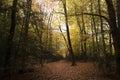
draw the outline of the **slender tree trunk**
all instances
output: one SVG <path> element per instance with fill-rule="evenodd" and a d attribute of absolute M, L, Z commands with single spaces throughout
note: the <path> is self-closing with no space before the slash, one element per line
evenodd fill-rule
<path fill-rule="evenodd" d="M 41 30 L 39 30 L 38 25 L 36 25 L 36 27 L 35 30 L 38 37 L 39 37 L 39 41 L 40 41 L 40 48 L 42 53 L 43 52 L 43 41 L 42 41 L 43 31 L 42 30 L 43 28 L 41 28 Z M 39 26 L 43 27 L 43 25 L 41 21 Z M 37 23 L 36 23 L 37 24 Z"/>
<path fill-rule="evenodd" d="M 93 46 L 91 53 L 91 55 L 93 55 L 95 50 L 94 47 L 95 49 L 95 45 L 94 32 L 94 21 L 93 23 L 94 16 L 91 16 L 91 25 L 92 37 L 92 48 Z M 93 0 L 90 0 L 91 4 L 91 12 L 93 15 Z"/>
<path fill-rule="evenodd" d="M 47 30 L 46 33 L 45 45 L 45 49 L 43 50 L 49 50 L 50 48 L 50 41 L 49 43 L 50 39 L 49 41 L 50 37 L 49 38 L 50 34 L 50 26 L 49 25 L 51 25 L 51 19 L 52 21 L 51 17 L 54 15 L 50 14 L 50 16 L 49 16 L 47 24 L 48 24 L 47 28 L 45 29 Z"/>
<path fill-rule="evenodd" d="M 85 22 L 84 21 L 84 15 L 82 15 L 82 27 L 83 33 L 84 36 L 83 37 L 83 55 L 85 62 L 86 60 L 87 55 L 85 54 L 87 54 L 86 50 L 87 52 L 86 48 L 87 50 L 86 45 L 86 37 L 85 38 L 86 35 Z"/>
<path fill-rule="evenodd" d="M 94 33 L 93 31 L 94 34 L 92 35 L 95 35 L 95 39 L 93 40 L 97 41 L 94 43 L 96 43 L 96 47 L 93 48 L 95 48 L 94 51 L 94 56 L 96 59 L 97 60 L 100 55 L 100 50 L 98 38 L 98 34 L 96 26 L 95 18 L 94 15 L 91 16 L 92 22 L 93 26 L 92 24 L 93 28 Z M 93 3 L 91 5 L 91 13 L 93 14 Z M 94 1 L 90 1 L 92 2 Z"/>
<path fill-rule="evenodd" d="M 65 20 L 67 32 L 68 45 L 69 49 L 69 53 L 72 61 L 72 65 L 70 66 L 75 66 L 75 60 L 74 56 L 71 42 L 70 38 L 70 34 L 69 30 L 68 21 L 67 11 L 66 0 L 63 2 L 64 11 L 65 15 Z"/>
<path fill-rule="evenodd" d="M 110 32 L 109 34 L 109 41 L 110 53 L 111 57 L 113 55 L 112 44 L 112 37 Z"/>
<path fill-rule="evenodd" d="M 60 31 L 63 37 L 66 44 L 68 51 L 69 49 L 68 44 L 65 36 L 63 32 L 62 31 L 61 27 L 59 26 Z"/>
<path fill-rule="evenodd" d="M 84 51 L 82 39 L 83 41 L 82 37 L 83 39 L 83 37 L 82 33 L 83 34 L 82 28 L 80 24 L 80 20 L 78 15 L 77 17 L 77 13 L 76 4 L 75 6 L 75 15 L 79 29 L 79 33 L 80 37 L 79 36 L 80 40 L 79 42 L 80 44 L 80 50 L 82 54 Z"/>
<path fill-rule="evenodd" d="M 116 7 L 117 11 L 117 15 L 118 25 L 119 32 L 120 30 L 120 0 L 116 0 L 117 2 L 117 9 Z"/>
<path fill-rule="evenodd" d="M 106 56 L 106 46 L 104 38 L 104 33 L 103 26 L 103 22 L 102 17 L 100 17 L 100 21 L 101 31 L 101 35 L 103 48 L 102 50 L 105 56 Z M 98 0 L 98 4 L 99 10 L 98 11 L 100 16 L 101 14 L 101 7 L 100 0 Z"/>
<path fill-rule="evenodd" d="M 51 52 L 53 48 L 51 47 L 53 46 L 52 44 L 53 40 L 52 37 L 53 33 L 52 35 L 52 30 L 50 26 L 49 35 L 49 51 Z"/>
<path fill-rule="evenodd" d="M 7 50 L 5 60 L 5 68 L 6 68 L 5 72 L 7 75 L 7 77 L 8 75 L 10 79 L 10 74 L 11 60 L 11 56 L 12 52 L 11 49 L 12 51 L 13 39 L 16 25 L 16 16 L 17 4 L 17 0 L 13 0 L 12 10 L 11 17 L 11 24 L 8 37 L 7 46 Z"/>
<path fill-rule="evenodd" d="M 26 66 L 25 67 L 25 63 L 27 58 L 27 52 L 28 46 L 27 48 L 28 35 L 28 31 L 29 27 L 30 19 L 31 10 L 32 0 L 27 0 L 26 7 L 27 8 L 25 13 L 25 17 L 24 28 L 23 33 L 22 37 L 23 35 L 22 39 L 23 37 L 23 42 L 24 44 L 22 46 L 23 49 L 21 50 L 23 51 L 22 54 L 22 64 L 21 65 L 23 66 L 21 66 L 23 70 L 24 70 Z"/>

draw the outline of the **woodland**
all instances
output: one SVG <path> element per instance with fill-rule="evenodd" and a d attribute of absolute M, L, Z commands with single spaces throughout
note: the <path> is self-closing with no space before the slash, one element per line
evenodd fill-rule
<path fill-rule="evenodd" d="M 120 0 L 0 0 L 0 80 L 120 80 Z"/>

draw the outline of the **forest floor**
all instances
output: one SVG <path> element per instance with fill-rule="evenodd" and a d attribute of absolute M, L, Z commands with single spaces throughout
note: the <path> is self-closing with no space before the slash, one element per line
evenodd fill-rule
<path fill-rule="evenodd" d="M 60 61 L 48 63 L 43 65 L 45 66 L 43 67 L 42 68 L 40 64 L 39 64 L 32 66 L 34 67 L 34 71 L 33 72 L 29 72 L 22 74 L 17 75 L 12 78 L 11 80 L 113 80 L 108 77 L 105 77 L 102 72 L 103 71 L 98 70 L 100 69 L 96 67 L 95 63 L 91 62 L 78 62 L 76 63 L 77 65 L 73 67 L 70 62 L 62 60 L 60 60 Z"/>

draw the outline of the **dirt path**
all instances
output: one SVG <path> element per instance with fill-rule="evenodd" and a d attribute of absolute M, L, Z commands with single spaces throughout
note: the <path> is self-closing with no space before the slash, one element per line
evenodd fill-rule
<path fill-rule="evenodd" d="M 71 62 L 67 62 L 67 61 L 62 60 L 60 61 L 49 63 L 44 65 L 44 67 L 40 67 L 42 66 L 39 64 L 33 66 L 33 67 L 31 68 L 35 70 L 31 72 L 27 72 L 23 74 L 19 74 L 13 75 L 12 79 L 10 80 L 113 80 L 105 77 L 103 77 L 103 73 L 100 72 L 95 65 L 95 64 L 92 63 L 94 62 L 79 62 L 75 63 L 78 65 L 73 67 L 71 66 Z M 2 79 L 0 79 L 0 80 L 4 80 Z"/>
<path fill-rule="evenodd" d="M 98 70 L 93 63 L 87 62 L 88 63 L 81 62 L 77 62 L 77 66 L 72 67 L 70 66 L 70 62 L 67 62 L 62 60 L 62 61 L 55 62 L 51 63 L 45 64 L 43 68 L 41 69 L 39 65 L 36 65 L 35 68 L 36 69 L 35 80 L 110 80 L 112 79 L 108 79 L 106 78 L 101 76 Z"/>

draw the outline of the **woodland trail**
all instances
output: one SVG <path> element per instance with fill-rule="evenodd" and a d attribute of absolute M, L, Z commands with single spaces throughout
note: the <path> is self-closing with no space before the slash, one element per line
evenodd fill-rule
<path fill-rule="evenodd" d="M 90 62 L 85 62 L 87 63 L 83 62 L 77 62 L 77 65 L 73 67 L 69 65 L 72 63 L 65 61 L 61 60 L 61 61 L 54 62 L 46 64 L 44 66 L 41 70 L 41 68 L 38 67 L 40 66 L 36 66 L 36 71 L 37 69 L 36 74 L 36 80 L 112 80 L 104 77 L 103 77 L 102 73 L 100 73 L 99 69 L 98 69 L 94 66 L 96 65 Z"/>
<path fill-rule="evenodd" d="M 45 66 L 41 68 L 41 65 L 40 64 L 34 65 L 34 72 L 28 73 L 23 74 L 25 75 L 17 76 L 17 79 L 14 80 L 113 80 L 106 77 L 104 77 L 102 73 L 94 66 L 96 65 L 92 63 L 94 62 L 77 62 L 77 65 L 73 67 L 69 65 L 71 64 L 71 63 L 67 61 L 62 60 L 60 61 L 50 63 L 43 65 Z"/>

